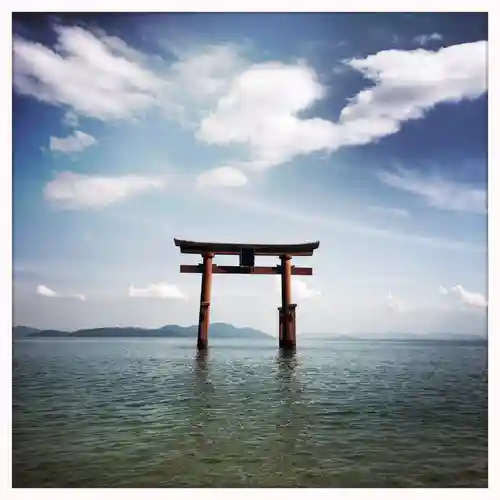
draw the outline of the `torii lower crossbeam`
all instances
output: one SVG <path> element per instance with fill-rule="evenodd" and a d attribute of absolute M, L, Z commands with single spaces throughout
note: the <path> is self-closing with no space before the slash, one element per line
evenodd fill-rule
<path fill-rule="evenodd" d="M 278 275 L 282 274 L 281 266 L 274 266 L 276 267 L 266 266 L 245 267 L 239 266 L 221 266 L 212 264 L 212 274 L 237 274 Z M 197 265 L 180 265 L 180 273 L 203 273 L 204 266 L 202 263 Z M 300 267 L 291 266 L 291 275 L 309 276 L 313 274 L 312 268 Z"/>

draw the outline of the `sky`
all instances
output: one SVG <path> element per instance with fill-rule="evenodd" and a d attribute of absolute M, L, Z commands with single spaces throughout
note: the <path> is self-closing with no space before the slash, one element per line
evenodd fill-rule
<path fill-rule="evenodd" d="M 298 334 L 409 332 L 486 333 L 487 312 L 487 70 L 488 30 L 486 13 L 388 14 L 190 14 L 13 15 L 13 197 L 14 323 L 41 328 L 73 329 L 106 326 L 155 326 L 197 323 L 201 275 L 179 274 L 180 263 L 198 263 L 199 257 L 180 254 L 173 237 L 195 240 L 270 243 L 321 242 L 313 257 L 294 258 L 294 264 L 314 267 L 314 276 L 293 278 L 293 299 L 297 304 Z M 276 336 L 280 294 L 277 276 L 214 276 L 211 320 L 253 327 Z M 259 258 L 258 265 L 277 265 L 276 258 Z M 236 258 L 217 256 L 216 263 L 238 263 Z"/>

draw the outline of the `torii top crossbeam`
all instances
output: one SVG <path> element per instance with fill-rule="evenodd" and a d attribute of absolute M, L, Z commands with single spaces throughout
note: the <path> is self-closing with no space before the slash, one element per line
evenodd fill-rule
<path fill-rule="evenodd" d="M 175 245 L 180 248 L 181 253 L 192 254 L 201 254 L 208 253 L 226 255 L 239 255 L 243 249 L 253 250 L 254 255 L 280 256 L 284 255 L 293 256 L 312 256 L 314 252 L 319 246 L 319 241 L 296 244 L 262 244 L 232 243 L 200 242 L 174 239 Z"/>

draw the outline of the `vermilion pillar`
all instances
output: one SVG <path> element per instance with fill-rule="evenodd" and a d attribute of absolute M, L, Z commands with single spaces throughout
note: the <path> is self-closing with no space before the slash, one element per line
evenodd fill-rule
<path fill-rule="evenodd" d="M 290 304 L 288 309 L 288 313 L 284 313 L 283 307 L 278 307 L 279 315 L 279 348 L 294 348 L 296 345 L 296 308 L 297 304 Z M 284 336 L 285 324 L 289 325 L 288 326 L 288 336 L 286 339 Z"/>
<path fill-rule="evenodd" d="M 296 308 L 297 304 L 290 304 L 289 307 L 289 322 L 290 326 L 289 335 L 290 343 L 294 348 L 296 345 Z"/>
<path fill-rule="evenodd" d="M 210 302 L 211 298 L 212 276 L 213 253 L 208 253 L 203 255 L 203 267 L 201 288 L 199 320 L 197 346 L 198 349 L 206 349 L 208 346 L 208 333 L 210 317 Z"/>
<path fill-rule="evenodd" d="M 283 310 L 281 306 L 279 308 L 278 306 L 279 320 L 279 347 L 282 348 L 284 343 L 283 331 L 285 322 Z"/>
<path fill-rule="evenodd" d="M 281 280 L 282 302 L 281 310 L 279 315 L 280 321 L 280 347 L 287 348 L 291 348 L 295 347 L 295 336 L 293 326 L 295 322 L 291 318 L 294 312 L 294 308 L 291 307 L 291 298 L 292 294 L 291 285 L 291 256 L 288 255 L 280 256 L 281 260 Z"/>

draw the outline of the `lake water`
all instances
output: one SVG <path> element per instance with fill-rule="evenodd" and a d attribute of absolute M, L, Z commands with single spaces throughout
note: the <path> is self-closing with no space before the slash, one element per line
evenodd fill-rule
<path fill-rule="evenodd" d="M 281 355 L 274 342 L 213 340 L 206 356 L 196 356 L 195 340 L 131 339 L 42 339 L 22 340 L 13 342 L 13 487 L 487 487 L 487 344 L 428 342 L 398 342 L 308 341 L 299 337 L 296 355 Z"/>

